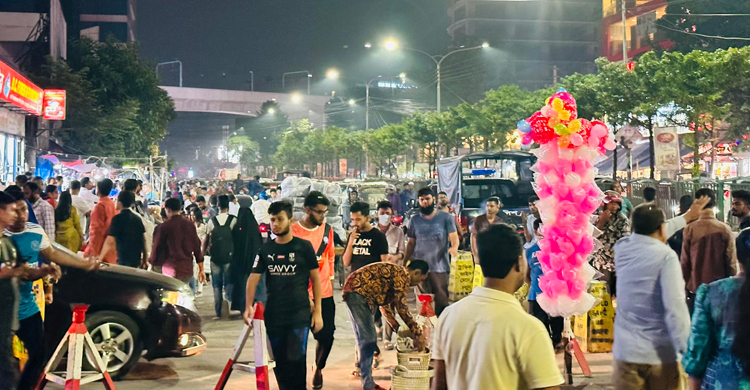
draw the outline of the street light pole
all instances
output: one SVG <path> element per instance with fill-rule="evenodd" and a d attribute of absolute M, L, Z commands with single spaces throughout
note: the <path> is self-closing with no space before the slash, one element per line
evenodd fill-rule
<path fill-rule="evenodd" d="M 170 61 L 158 63 L 156 66 L 156 72 L 158 76 L 158 72 L 159 68 L 162 65 L 172 64 L 176 63 L 179 64 L 179 87 L 183 87 L 183 79 L 182 62 L 179 60 L 173 60 L 175 61 Z"/>
<path fill-rule="evenodd" d="M 312 76 L 308 70 L 304 70 L 300 71 L 288 72 L 282 74 L 282 90 L 286 89 L 285 88 L 285 79 L 286 75 L 299 74 L 303 73 L 307 74 L 307 94 L 310 95 L 310 79 Z"/>
<path fill-rule="evenodd" d="M 626 23 L 627 19 L 626 12 L 626 0 L 621 0 L 621 15 L 623 27 L 622 29 L 623 37 L 622 43 L 623 57 L 623 64 L 627 65 L 628 61 L 627 46 L 627 28 Z"/>
<path fill-rule="evenodd" d="M 254 91 L 254 73 L 253 71 L 249 71 L 250 77 L 251 91 Z"/>

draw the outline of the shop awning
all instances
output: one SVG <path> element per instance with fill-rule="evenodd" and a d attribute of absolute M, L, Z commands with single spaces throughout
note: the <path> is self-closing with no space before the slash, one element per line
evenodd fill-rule
<path fill-rule="evenodd" d="M 42 114 L 43 99 L 44 93 L 43 89 L 33 83 L 12 67 L 4 62 L 0 61 L 0 106 L 10 110 L 38 116 Z"/>

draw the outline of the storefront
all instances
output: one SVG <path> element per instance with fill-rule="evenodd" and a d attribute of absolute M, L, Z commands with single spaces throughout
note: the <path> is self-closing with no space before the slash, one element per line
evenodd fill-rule
<path fill-rule="evenodd" d="M 12 182 L 15 176 L 26 171 L 25 156 L 25 138 L 26 116 L 41 116 L 44 91 L 6 64 L 0 61 L 0 181 L 7 183 Z"/>

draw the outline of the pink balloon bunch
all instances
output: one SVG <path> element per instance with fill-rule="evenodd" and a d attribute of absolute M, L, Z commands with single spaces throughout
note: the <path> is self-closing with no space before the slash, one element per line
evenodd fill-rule
<path fill-rule="evenodd" d="M 587 291 L 587 285 L 595 275 L 595 270 L 586 262 L 595 245 L 590 217 L 601 203 L 603 194 L 594 181 L 596 170 L 594 160 L 601 157 L 615 142 L 602 122 L 592 122 L 577 118 L 576 103 L 570 94 L 561 90 L 548 100 L 548 105 L 526 122 L 538 128 L 544 123 L 540 116 L 555 115 L 548 123 L 559 128 L 548 131 L 539 148 L 532 151 L 537 157 L 537 162 L 532 169 L 535 173 L 534 188 L 540 199 L 537 205 L 543 222 L 542 237 L 539 242 L 540 250 L 538 258 L 544 272 L 538 283 L 543 293 L 537 296 L 537 301 L 546 312 L 553 316 L 567 317 L 585 313 L 593 307 L 595 300 Z M 523 124 L 519 121 L 519 131 L 525 132 L 520 128 Z M 565 129 L 557 124 L 566 124 Z"/>

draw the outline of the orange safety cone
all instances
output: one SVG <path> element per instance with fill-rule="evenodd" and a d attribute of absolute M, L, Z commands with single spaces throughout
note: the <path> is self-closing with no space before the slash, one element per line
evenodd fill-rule
<path fill-rule="evenodd" d="M 264 306 L 259 302 L 255 304 L 255 310 L 252 322 L 254 331 L 254 355 L 255 361 L 242 363 L 238 361 L 252 328 L 247 325 L 244 326 L 240 336 L 226 365 L 214 390 L 223 390 L 231 374 L 235 369 L 256 374 L 256 386 L 257 390 L 270 390 L 270 383 L 269 368 L 275 367 L 275 362 L 271 361 L 269 355 L 266 342 L 266 329 L 264 319 Z"/>
<path fill-rule="evenodd" d="M 36 389 L 41 390 L 50 382 L 65 386 L 65 390 L 78 390 L 82 385 L 103 379 L 106 390 L 116 390 L 113 382 L 84 323 L 88 305 L 77 305 L 74 310 L 72 323 L 65 336 L 56 349 L 37 384 Z M 96 373 L 82 376 L 82 361 L 84 352 L 93 357 Z M 68 352 L 67 359 L 67 367 L 64 376 L 53 373 L 63 358 L 66 347 Z"/>

